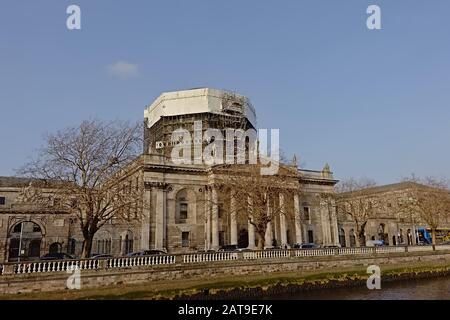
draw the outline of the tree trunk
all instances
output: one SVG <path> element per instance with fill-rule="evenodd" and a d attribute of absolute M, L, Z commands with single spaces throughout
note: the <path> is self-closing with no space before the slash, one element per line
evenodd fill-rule
<path fill-rule="evenodd" d="M 431 228 L 432 240 L 432 244 L 433 246 L 436 245 L 436 228 Z"/>
<path fill-rule="evenodd" d="M 360 247 L 361 245 L 360 229 L 358 225 L 356 227 L 356 231 L 354 235 L 355 235 L 355 243 L 356 247 Z"/>
<path fill-rule="evenodd" d="M 257 249 L 260 250 L 264 250 L 265 244 L 265 232 L 262 234 L 258 232 L 257 234 L 258 236 L 258 244 Z"/>
<path fill-rule="evenodd" d="M 88 234 L 90 235 L 85 236 L 85 238 L 83 244 L 83 248 L 81 257 L 84 258 L 89 258 L 90 255 L 92 250 L 93 240 L 94 235 Z"/>

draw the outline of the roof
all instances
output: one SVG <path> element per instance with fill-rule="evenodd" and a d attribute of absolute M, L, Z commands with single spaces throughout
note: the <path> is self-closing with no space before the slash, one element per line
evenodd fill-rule
<path fill-rule="evenodd" d="M 343 195 L 358 194 L 359 192 L 370 193 L 379 193 L 392 191 L 396 191 L 414 188 L 429 188 L 428 186 L 414 182 L 408 181 L 404 181 L 406 182 L 402 182 L 391 184 L 386 185 L 371 187 L 367 188 L 353 191 L 345 192 L 340 193 L 339 195 Z"/>
<path fill-rule="evenodd" d="M 37 179 L 28 178 L 20 177 L 8 177 L 0 176 L 0 187 L 21 187 L 28 186 L 30 182 L 35 181 L 37 181 Z"/>
<path fill-rule="evenodd" d="M 20 188 L 29 186 L 31 182 L 36 182 L 40 183 L 41 186 L 44 186 L 50 188 L 61 182 L 54 180 L 49 180 L 33 178 L 21 177 L 10 177 L 0 176 L 0 187 L 15 187 Z"/>
<path fill-rule="evenodd" d="M 207 88 L 197 88 L 195 89 L 167 92 L 162 93 L 152 104 L 145 109 L 144 114 L 144 118 L 148 119 L 147 123 L 148 127 L 152 127 L 161 117 L 168 116 L 172 116 L 202 113 L 209 113 L 224 114 L 230 107 L 229 102 L 239 102 L 239 112 L 243 114 L 255 128 L 256 126 L 256 112 L 249 99 L 242 95 L 229 91 Z"/>

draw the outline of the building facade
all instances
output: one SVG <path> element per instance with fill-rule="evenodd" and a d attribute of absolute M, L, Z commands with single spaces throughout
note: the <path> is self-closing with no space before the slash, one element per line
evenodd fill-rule
<path fill-rule="evenodd" d="M 254 151 L 252 134 L 257 125 L 255 110 L 247 97 L 224 91 L 202 88 L 175 92 L 164 93 L 144 111 L 145 130 L 144 135 L 144 151 L 137 174 L 142 177 L 145 188 L 143 196 L 149 204 L 141 219 L 127 223 L 113 220 L 99 231 L 94 239 L 93 252 L 120 255 L 139 250 L 159 249 L 174 253 L 210 250 L 218 250 L 221 246 L 231 244 L 246 248 L 256 248 L 256 238 L 253 226 L 246 221 L 233 219 L 223 213 L 223 207 L 231 204 L 220 203 L 220 193 L 217 189 L 217 164 L 207 164 L 199 158 L 203 155 L 196 151 L 195 145 L 206 150 L 212 141 L 223 143 L 219 133 L 226 137 L 226 130 L 231 129 L 246 135 L 246 144 L 234 147 L 235 151 L 242 147 L 248 156 Z M 33 193 L 39 192 L 33 189 L 32 181 L 18 178 L 1 178 L 0 186 L 0 258 L 4 261 L 14 261 L 20 254 L 34 258 L 53 251 L 67 252 L 76 256 L 81 253 L 82 237 L 76 217 L 57 211 L 56 207 L 43 207 L 32 204 Z M 327 164 L 321 171 L 298 169 L 295 158 L 289 166 L 295 173 L 291 178 L 298 188 L 289 189 L 293 196 L 283 200 L 291 204 L 285 208 L 292 208 L 292 219 L 278 217 L 268 225 L 265 246 L 289 247 L 296 243 L 315 243 L 319 245 L 339 245 L 338 218 L 334 201 L 324 201 L 321 194 L 334 194 L 334 186 L 337 182 Z M 188 140 L 194 145 L 188 161 L 174 163 L 173 158 L 175 149 L 184 143 Z M 51 188 L 41 191 L 51 197 Z M 211 149 L 215 156 L 218 149 Z"/>
<path fill-rule="evenodd" d="M 398 205 L 404 202 L 410 200 L 411 192 L 414 188 L 430 188 L 413 182 L 402 182 L 393 184 L 373 187 L 353 192 L 349 192 L 337 194 L 336 199 L 338 214 L 339 238 L 339 242 L 342 247 L 350 247 L 359 246 L 362 244 L 370 245 L 373 240 L 383 241 L 384 245 L 394 246 L 399 245 L 408 245 L 425 244 L 430 241 L 429 234 L 431 231 L 427 223 L 416 213 L 409 209 Z M 357 227 L 354 219 L 348 213 L 345 206 L 351 201 L 354 203 L 360 199 L 362 205 L 370 203 L 373 204 L 373 212 L 360 222 L 365 223 L 364 229 L 360 243 L 358 240 Z M 443 221 L 440 226 L 438 232 L 437 243 L 445 242 L 450 240 L 450 223 Z"/>

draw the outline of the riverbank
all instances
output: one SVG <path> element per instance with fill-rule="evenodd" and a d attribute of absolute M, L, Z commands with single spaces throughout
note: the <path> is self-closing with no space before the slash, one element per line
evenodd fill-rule
<path fill-rule="evenodd" d="M 336 288 L 365 287 L 368 276 L 366 272 L 366 266 L 362 266 L 338 270 L 321 270 L 298 274 L 298 272 L 274 273 L 266 275 L 248 275 L 227 277 L 211 279 L 154 281 L 154 282 L 132 285 L 126 285 L 108 286 L 103 288 L 20 294 L 0 296 L 0 299 L 43 299 L 56 300 L 91 299 L 178 299 L 198 300 L 219 299 L 260 299 L 272 296 L 298 293 L 307 291 Z M 434 263 L 435 264 L 393 265 L 381 266 L 381 284 L 388 282 L 450 276 L 450 262 Z"/>

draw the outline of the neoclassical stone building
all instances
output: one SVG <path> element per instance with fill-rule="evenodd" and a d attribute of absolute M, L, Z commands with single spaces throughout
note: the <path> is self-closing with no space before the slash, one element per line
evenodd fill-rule
<path fill-rule="evenodd" d="M 64 252 L 76 256 L 81 254 L 83 239 L 77 218 L 58 209 L 58 204 L 52 192 L 51 185 L 43 189 L 38 189 L 33 186 L 33 180 L 24 178 L 0 177 L 0 262 L 9 261 L 17 261 L 20 251 L 22 256 L 28 259 L 34 259 L 50 252 Z M 129 223 L 112 221 L 100 230 L 94 239 L 93 252 L 98 253 L 106 253 L 123 254 L 133 250 L 135 234 L 139 228 L 139 223 L 134 221 Z M 47 198 L 51 200 L 44 205 L 39 205 L 33 200 L 39 192 L 39 198 Z"/>
<path fill-rule="evenodd" d="M 228 215 L 222 213 L 222 206 L 228 205 L 220 202 L 220 193 L 216 189 L 215 172 L 214 168 L 190 166 L 176 166 L 165 162 L 166 157 L 150 156 L 145 156 L 144 177 L 146 188 L 146 198 L 150 200 L 151 207 L 145 219 L 142 223 L 142 237 L 141 241 L 143 249 L 166 249 L 172 252 L 186 252 L 194 250 L 218 249 L 221 245 L 236 244 L 242 247 L 256 248 L 255 233 L 252 225 L 245 221 L 234 220 Z M 338 244 L 337 218 L 334 205 L 331 207 L 320 199 L 319 195 L 325 192 L 332 192 L 333 186 L 336 182 L 329 171 L 298 171 L 298 183 L 302 185 L 302 189 L 298 191 L 298 195 L 294 190 L 291 198 L 284 201 L 292 201 L 296 219 L 286 220 L 278 218 L 270 225 L 270 230 L 266 235 L 266 244 L 280 246 L 311 242 L 323 245 L 334 245 Z"/>
<path fill-rule="evenodd" d="M 341 246 L 359 246 L 356 224 L 345 208 L 348 198 L 352 201 L 362 198 L 371 199 L 375 199 L 374 211 L 367 220 L 364 230 L 364 234 L 362 238 L 363 243 L 373 240 L 383 240 L 386 245 L 415 245 L 420 241 L 424 241 L 424 230 L 430 231 L 427 223 L 417 214 L 408 209 L 400 208 L 398 204 L 408 200 L 410 192 L 413 188 L 427 188 L 426 186 L 411 182 L 401 182 L 393 184 L 373 187 L 361 190 L 357 192 L 349 192 L 338 194 L 336 200 L 338 211 L 339 241 Z M 450 221 L 447 222 L 443 221 L 438 233 L 437 242 L 440 243 L 448 239 L 450 232 Z"/>
<path fill-rule="evenodd" d="M 140 220 L 126 223 L 113 220 L 100 230 L 94 241 L 93 251 L 98 253 L 125 254 L 131 251 L 150 249 L 163 249 L 173 253 L 219 249 L 221 245 L 236 244 L 242 247 L 256 248 L 255 233 L 251 224 L 223 214 L 223 207 L 230 204 L 220 203 L 220 196 L 216 189 L 217 165 L 199 160 L 199 153 L 192 149 L 192 163 L 174 163 L 172 151 L 183 139 L 174 140 L 173 132 L 180 129 L 190 136 L 193 144 L 204 146 L 211 142 L 211 130 L 225 134 L 226 129 L 241 130 L 247 134 L 256 128 L 256 113 L 248 98 L 229 92 L 205 88 L 164 93 L 144 110 L 145 131 L 144 136 L 144 152 L 135 173 L 145 185 L 144 197 L 150 205 Z M 44 209 L 27 204 L 27 193 L 33 193 L 29 180 L 3 177 L 0 187 L 0 260 L 15 260 L 19 251 L 17 238 L 26 231 L 28 243 L 21 242 L 22 254 L 35 257 L 51 251 L 62 251 L 77 255 L 81 252 L 82 240 L 76 218 L 48 207 Z M 322 201 L 321 194 L 334 194 L 334 186 L 337 182 L 327 164 L 321 171 L 298 169 L 295 158 L 289 168 L 294 173 L 291 177 L 293 183 L 298 185 L 298 189 L 290 189 L 293 195 L 284 201 L 290 201 L 293 219 L 276 218 L 270 225 L 266 234 L 266 246 L 289 246 L 296 243 L 315 243 L 319 245 L 339 245 L 339 231 L 335 204 Z M 240 146 L 250 153 L 251 144 Z M 51 187 L 43 192 L 51 195 Z M 216 199 L 218 204 L 214 205 L 209 199 Z M 212 139 L 218 141 L 217 135 Z"/>

